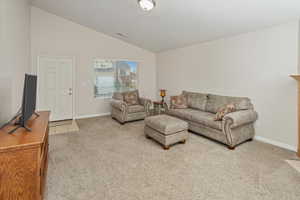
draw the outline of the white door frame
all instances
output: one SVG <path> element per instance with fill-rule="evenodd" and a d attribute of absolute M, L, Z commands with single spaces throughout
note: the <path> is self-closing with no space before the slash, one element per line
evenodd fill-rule
<path fill-rule="evenodd" d="M 76 62 L 75 56 L 56 56 L 44 55 L 46 56 L 41 55 L 39 56 L 37 56 L 37 69 L 36 73 L 39 78 L 40 68 L 40 58 L 50 58 L 67 59 L 71 59 L 72 61 L 72 119 L 74 120 L 76 115 L 75 114 L 75 107 L 76 109 L 75 103 L 76 97 L 75 99 L 76 94 L 76 90 L 75 86 L 76 82 L 75 80 L 76 76 Z M 37 84 L 37 107 L 39 107 L 39 84 Z"/>

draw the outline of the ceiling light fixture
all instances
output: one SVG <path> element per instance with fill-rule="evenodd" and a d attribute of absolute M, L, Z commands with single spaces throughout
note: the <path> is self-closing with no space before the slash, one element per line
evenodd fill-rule
<path fill-rule="evenodd" d="M 155 6 L 156 4 L 154 0 L 138 0 L 138 2 L 140 6 L 144 11 L 148 11 L 152 10 Z"/>

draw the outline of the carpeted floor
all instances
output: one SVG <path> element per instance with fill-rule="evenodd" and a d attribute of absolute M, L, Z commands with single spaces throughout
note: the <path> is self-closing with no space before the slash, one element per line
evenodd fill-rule
<path fill-rule="evenodd" d="M 222 145 L 192 133 L 186 144 L 177 144 L 167 151 L 163 150 L 161 146 L 151 140 L 146 139 L 143 134 L 143 121 L 129 123 L 122 126 L 108 117 L 88 119 L 78 120 L 80 131 L 73 134 L 50 135 L 50 152 L 48 178 L 46 196 L 46 200 L 205 200 L 296 200 L 300 200 L 300 174 L 284 160 L 295 159 L 294 153 L 271 145 L 255 141 L 244 144 L 231 151 Z"/>
<path fill-rule="evenodd" d="M 50 126 L 49 134 L 51 135 L 60 134 L 70 133 L 74 133 L 80 130 L 77 124 L 76 120 L 64 120 L 66 121 L 51 122 L 49 126 Z"/>
<path fill-rule="evenodd" d="M 296 159 L 298 160 L 286 160 L 286 162 L 287 162 L 300 173 L 300 159 Z"/>

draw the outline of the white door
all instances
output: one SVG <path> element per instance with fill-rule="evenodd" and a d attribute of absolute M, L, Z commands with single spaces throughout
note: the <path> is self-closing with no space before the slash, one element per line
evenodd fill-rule
<path fill-rule="evenodd" d="M 51 112 L 50 120 L 55 121 L 64 120 L 73 118 L 73 59 L 66 58 L 46 57 L 39 57 L 38 70 L 38 110 L 50 110 Z"/>

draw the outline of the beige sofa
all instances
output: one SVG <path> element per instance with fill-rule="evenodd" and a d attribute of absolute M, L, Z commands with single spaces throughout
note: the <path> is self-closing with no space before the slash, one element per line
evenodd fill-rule
<path fill-rule="evenodd" d="M 257 119 L 257 114 L 254 110 L 253 106 L 249 98 L 243 97 L 234 97 L 224 96 L 209 94 L 198 93 L 183 91 L 182 93 L 187 99 L 188 108 L 184 109 L 168 109 L 167 112 L 168 115 L 174 116 L 184 120 L 188 122 L 189 126 L 189 130 L 195 133 L 200 134 L 207 137 L 218 141 L 224 144 L 228 145 L 229 149 L 234 149 L 238 145 L 248 140 L 252 140 L 255 134 L 254 123 Z M 236 111 L 228 114 L 224 117 L 222 121 L 215 121 L 214 118 L 219 108 L 220 108 L 229 104 L 234 104 L 236 108 Z"/>
<path fill-rule="evenodd" d="M 124 93 L 119 92 L 115 92 L 113 95 L 111 102 L 111 114 L 112 118 L 117 120 L 118 121 L 122 124 L 127 123 L 125 122 L 140 120 L 144 119 L 145 117 L 149 115 L 149 109 L 151 105 L 151 100 L 145 98 L 139 97 L 138 91 L 134 91 L 132 92 L 137 92 L 139 104 L 135 105 L 129 105 L 124 101 L 123 97 Z"/>

